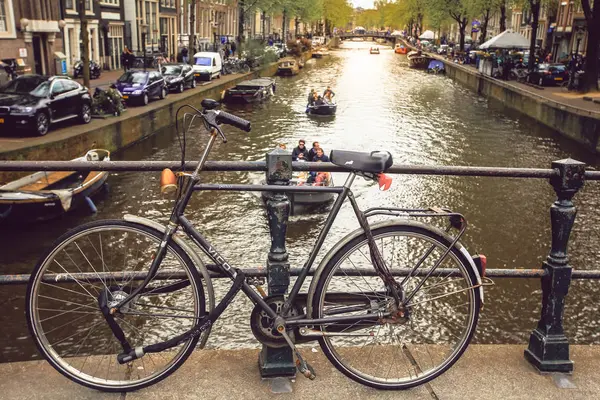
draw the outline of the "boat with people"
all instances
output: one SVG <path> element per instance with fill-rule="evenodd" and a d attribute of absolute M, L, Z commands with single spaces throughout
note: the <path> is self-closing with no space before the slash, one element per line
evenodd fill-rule
<path fill-rule="evenodd" d="M 93 171 L 89 172 L 71 171 L 40 171 L 11 182 L 0 187 L 0 224 L 17 224 L 43 221 L 56 218 L 85 204 L 95 213 L 96 208 L 91 198 L 103 188 L 109 175 L 107 171 Z M 72 161 L 86 162 L 97 161 L 110 161 L 110 151 L 102 149 L 94 149 L 87 152 L 84 156 L 73 159 Z"/>
<path fill-rule="evenodd" d="M 427 68 L 427 72 L 437 74 L 444 74 L 445 72 L 445 68 L 444 63 L 440 60 L 432 59 L 429 63 L 428 67 Z"/>
<path fill-rule="evenodd" d="M 313 88 L 308 95 L 308 101 L 306 109 L 306 113 L 309 115 L 322 116 L 334 116 L 337 110 L 337 105 L 332 98 L 335 97 L 335 93 L 332 91 L 330 86 L 327 86 L 326 90 L 324 91 L 322 96 L 317 93 Z"/>
<path fill-rule="evenodd" d="M 396 54 L 406 54 L 408 53 L 408 49 L 404 44 L 398 43 L 395 46 L 394 50 Z"/>
<path fill-rule="evenodd" d="M 269 98 L 274 95 L 276 84 L 274 79 L 264 77 L 266 78 L 260 78 L 243 81 L 237 84 L 235 87 L 224 90 L 222 101 L 226 103 L 251 103 L 260 102 Z"/>
<path fill-rule="evenodd" d="M 298 74 L 300 69 L 298 61 L 293 57 L 285 57 L 278 61 L 278 69 L 277 71 L 278 75 L 286 76 L 294 75 Z"/>
<path fill-rule="evenodd" d="M 407 55 L 409 67 L 419 69 L 426 69 L 430 62 L 431 58 L 425 55 L 420 51 L 410 51 Z"/>
<path fill-rule="evenodd" d="M 371 47 L 369 51 L 371 55 L 372 54 L 380 54 L 380 51 L 378 47 Z"/>

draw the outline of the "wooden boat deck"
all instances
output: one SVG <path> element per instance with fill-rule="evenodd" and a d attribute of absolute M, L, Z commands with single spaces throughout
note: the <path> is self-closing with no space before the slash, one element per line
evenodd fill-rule
<path fill-rule="evenodd" d="M 56 171 L 46 175 L 44 179 L 41 179 L 35 182 L 28 185 L 23 186 L 18 190 L 27 191 L 36 191 L 43 190 L 49 186 L 62 180 L 76 173 L 76 171 Z"/>

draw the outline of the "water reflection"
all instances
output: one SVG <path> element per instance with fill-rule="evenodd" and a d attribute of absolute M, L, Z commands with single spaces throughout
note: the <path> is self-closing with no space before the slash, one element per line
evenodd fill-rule
<path fill-rule="evenodd" d="M 408 69 L 405 58 L 386 48 L 380 55 L 369 55 L 369 43 L 349 42 L 327 59 L 308 61 L 303 72 L 294 77 L 278 78 L 276 97 L 260 106 L 225 109 L 252 121 L 253 131 L 247 134 L 232 128 L 225 128 L 229 142 L 217 146 L 211 158 L 217 160 L 258 160 L 282 141 L 291 149 L 302 139 L 319 142 L 326 151 L 336 148 L 351 150 L 390 150 L 396 163 L 522 167 L 548 167 L 551 161 L 567 157 L 579 159 L 597 167 L 600 160 L 530 120 L 476 94 L 445 77 Z M 556 197 L 547 181 L 494 178 L 476 178 L 397 175 L 389 192 L 380 192 L 374 184 L 357 179 L 354 188 L 358 202 L 363 208 L 381 205 L 404 207 L 444 206 L 463 213 L 470 223 L 464 241 L 470 251 L 488 255 L 488 268 L 538 268 L 548 252 L 550 243 L 549 206 Z M 27 273 L 55 238 L 76 224 L 96 218 L 120 218 L 127 212 L 166 222 L 172 202 L 159 194 L 157 173 L 117 173 L 108 178 L 112 189 L 107 199 L 98 203 L 99 215 L 90 218 L 84 211 L 32 229 L 0 233 L 2 273 Z M 252 267 L 265 266 L 270 242 L 261 199 L 256 194 L 219 192 L 195 197 L 188 208 L 188 216 L 234 265 Z M 525 342 L 539 317 L 540 293 L 538 280 L 497 280 L 496 286 L 486 291 L 486 302 L 475 341 L 489 343 Z M 600 192 L 596 183 L 588 183 L 575 199 L 579 211 L 571 242 L 572 266 L 581 269 L 597 269 L 600 226 L 597 212 Z M 567 299 L 565 325 L 568 337 L 579 344 L 600 342 L 597 318 L 591 307 L 600 300 L 599 285 L 595 282 L 575 282 Z M 38 357 L 30 342 L 23 317 L 23 287 L 3 288 L 0 300 L 7 310 L 0 318 L 5 337 L 18 338 L 2 342 L 2 361 Z M 248 328 L 249 302 L 240 295 L 214 329 L 209 345 L 215 347 L 240 347 L 257 346 Z M 288 232 L 288 249 L 292 266 L 301 266 L 325 219 L 322 213 L 292 216 Z M 179 144 L 171 132 L 154 137 L 119 154 L 115 158 L 127 160 L 179 160 Z M 329 84 L 337 94 L 338 110 L 334 120 L 310 119 L 305 113 L 306 97 L 311 88 L 321 92 Z M 344 206 L 325 244 L 325 250 L 358 225 L 349 206 Z M 260 173 L 226 172 L 206 174 L 206 182 L 256 183 L 264 178 Z M 198 128 L 188 138 L 187 158 L 198 158 L 208 136 Z M 344 182 L 345 174 L 333 174 L 337 183 Z M 219 282 L 217 287 L 224 291 L 227 282 Z"/>

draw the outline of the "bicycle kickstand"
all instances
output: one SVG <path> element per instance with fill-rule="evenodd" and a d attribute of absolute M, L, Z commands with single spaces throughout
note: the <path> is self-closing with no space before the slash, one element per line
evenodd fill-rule
<path fill-rule="evenodd" d="M 296 365 L 299 372 L 307 378 L 313 380 L 317 377 L 314 369 L 308 362 L 304 360 L 300 353 L 285 330 L 285 326 L 280 323 L 277 327 L 278 332 L 282 335 L 296 356 Z"/>

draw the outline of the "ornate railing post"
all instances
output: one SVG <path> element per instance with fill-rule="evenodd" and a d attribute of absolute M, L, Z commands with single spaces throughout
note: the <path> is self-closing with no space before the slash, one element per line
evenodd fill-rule
<path fill-rule="evenodd" d="M 269 296 L 276 295 L 282 295 L 287 292 L 290 280 L 288 254 L 285 245 L 288 218 L 290 214 L 290 201 L 284 192 L 267 192 L 266 208 L 271 238 L 271 246 L 267 262 L 267 272 L 268 292 Z M 273 348 L 264 345 L 258 358 L 262 378 L 284 376 L 295 376 L 296 370 L 292 352 L 289 347 Z M 266 154 L 267 169 L 266 178 L 268 184 L 287 186 L 292 175 L 292 157 L 290 152 L 278 148 Z"/>
<path fill-rule="evenodd" d="M 561 372 L 570 373 L 573 369 L 573 363 L 569 358 L 569 343 L 563 329 L 563 315 L 565 299 L 571 280 L 572 267 L 568 264 L 567 247 L 570 234 L 576 214 L 576 208 L 571 200 L 584 183 L 585 164 L 571 159 L 564 159 L 552 163 L 552 168 L 559 171 L 559 175 L 551 178 L 550 182 L 558 197 L 551 207 L 550 212 L 551 216 L 552 238 L 551 251 L 542 267 L 548 272 L 541 280 L 542 288 L 542 301 L 541 316 L 537 326 L 531 334 L 528 347 L 525 351 L 525 358 L 541 372 Z"/>

